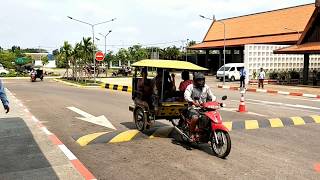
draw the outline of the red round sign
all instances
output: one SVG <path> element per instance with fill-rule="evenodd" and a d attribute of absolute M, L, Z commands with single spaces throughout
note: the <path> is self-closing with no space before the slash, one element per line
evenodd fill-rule
<path fill-rule="evenodd" d="M 98 51 L 97 53 L 96 51 L 95 58 L 97 61 L 103 61 L 104 59 L 104 53 L 100 51 Z"/>

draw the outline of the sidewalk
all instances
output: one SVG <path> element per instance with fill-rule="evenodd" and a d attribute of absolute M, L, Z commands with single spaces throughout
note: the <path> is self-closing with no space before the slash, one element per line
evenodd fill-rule
<path fill-rule="evenodd" d="M 79 179 L 90 179 L 86 177 L 76 168 L 75 161 L 79 161 L 66 146 L 62 144 L 55 135 L 48 131 L 48 129 L 28 111 L 19 100 L 14 97 L 8 90 L 7 95 L 10 102 L 10 113 L 4 114 L 2 106 L 0 110 L 1 117 L 0 122 L 0 180 L 28 179 L 64 179 L 68 180 Z M 67 152 L 69 156 L 65 155 Z M 53 143 L 55 142 L 59 142 L 61 143 Z"/>
<path fill-rule="evenodd" d="M 265 84 L 264 86 L 264 90 L 265 90 L 272 93 L 279 92 L 283 94 L 287 94 L 285 92 L 293 94 L 298 94 L 296 95 L 305 94 L 320 95 L 320 88 L 312 87 L 295 86 L 281 85 L 277 85 Z M 233 82 L 231 83 L 226 83 L 226 86 L 230 86 L 230 89 L 234 89 L 239 87 L 239 83 L 237 82 Z M 252 90 L 260 91 L 258 87 L 258 85 L 246 85 L 246 88 Z M 223 83 L 219 83 L 218 84 L 221 88 L 222 84 Z M 262 90 L 261 87 L 260 89 Z"/>

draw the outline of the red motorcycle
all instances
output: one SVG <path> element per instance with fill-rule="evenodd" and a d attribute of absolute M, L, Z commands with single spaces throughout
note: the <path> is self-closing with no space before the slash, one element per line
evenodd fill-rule
<path fill-rule="evenodd" d="M 186 117 L 187 110 L 183 112 L 179 121 L 177 125 L 173 120 L 172 123 L 177 131 L 181 136 L 182 140 L 188 142 L 194 142 L 200 144 L 202 144 L 210 142 L 213 154 L 220 158 L 224 158 L 228 156 L 231 150 L 231 141 L 230 136 L 228 132 L 229 131 L 222 123 L 222 119 L 218 110 L 221 106 L 222 107 L 226 106 L 222 103 L 216 102 L 208 102 L 203 104 L 196 109 L 199 111 L 200 115 L 197 126 L 195 136 L 195 140 L 191 140 L 190 123 L 191 120 Z M 223 96 L 221 100 L 226 100 L 228 96 Z"/>

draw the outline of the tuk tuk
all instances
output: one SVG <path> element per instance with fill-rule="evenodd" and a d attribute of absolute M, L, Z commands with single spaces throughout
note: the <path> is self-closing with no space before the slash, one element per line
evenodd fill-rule
<path fill-rule="evenodd" d="M 197 71 L 205 71 L 209 69 L 207 69 L 186 61 L 168 60 L 154 60 L 149 59 L 145 60 L 141 60 L 131 65 L 134 67 L 134 72 L 132 82 L 132 95 L 133 105 L 129 106 L 129 110 L 133 112 L 134 122 L 136 127 L 139 131 L 143 131 L 150 128 L 155 121 L 155 120 L 164 119 L 171 121 L 180 118 L 181 112 L 189 105 L 184 101 L 183 93 L 176 90 L 167 94 L 166 89 L 166 79 L 170 77 L 170 72 L 188 71 L 189 73 Z M 152 79 L 148 78 L 149 83 L 148 84 L 152 87 L 148 89 L 152 92 L 146 94 L 138 88 L 139 81 L 141 81 L 142 77 L 138 77 L 138 72 L 147 68 L 152 69 L 157 71 L 157 76 Z"/>

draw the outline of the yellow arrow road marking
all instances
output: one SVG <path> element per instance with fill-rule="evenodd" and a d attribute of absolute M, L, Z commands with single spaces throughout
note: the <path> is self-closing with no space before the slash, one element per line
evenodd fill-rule
<path fill-rule="evenodd" d="M 281 119 L 277 118 L 273 118 L 275 119 L 269 119 L 270 124 L 272 128 L 284 127 L 283 123 L 282 123 Z"/>
<path fill-rule="evenodd" d="M 119 134 L 110 140 L 109 143 L 112 143 L 125 142 L 129 141 L 137 135 L 140 131 L 136 130 L 127 130 L 129 131 L 125 131 Z"/>
<path fill-rule="evenodd" d="M 79 144 L 81 145 L 79 146 L 85 146 L 90 143 L 90 142 L 94 140 L 100 136 L 101 136 L 109 132 L 98 132 L 100 133 L 95 133 L 86 135 L 79 138 L 76 142 Z"/>

